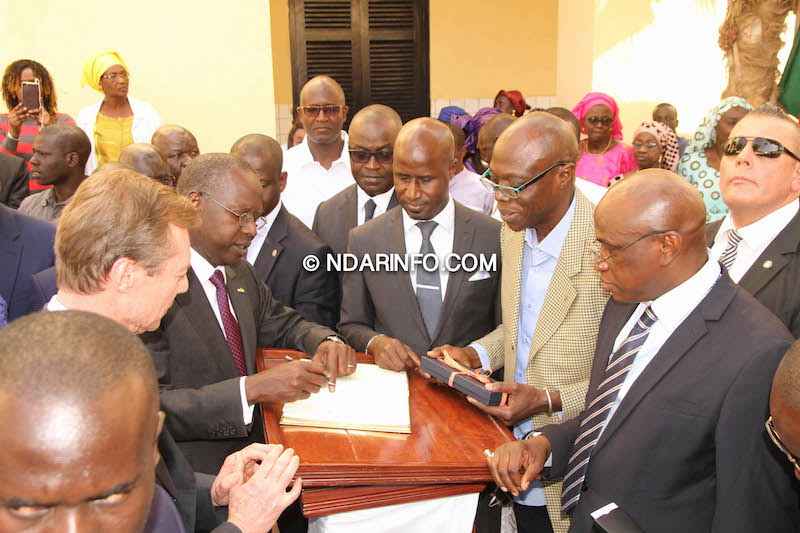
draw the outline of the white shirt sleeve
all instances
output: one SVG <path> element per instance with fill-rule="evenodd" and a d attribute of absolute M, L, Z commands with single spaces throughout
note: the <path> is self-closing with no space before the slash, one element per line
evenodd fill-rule
<path fill-rule="evenodd" d="M 245 383 L 246 377 L 240 377 L 239 387 L 242 404 L 243 412 L 243 418 L 245 425 L 251 424 L 253 419 L 253 414 L 255 405 L 248 405 L 246 394 Z"/>
<path fill-rule="evenodd" d="M 491 364 L 490 359 L 488 353 L 484 347 L 480 343 L 474 342 L 467 346 L 473 348 L 478 354 L 482 367 L 487 368 L 491 368 Z"/>

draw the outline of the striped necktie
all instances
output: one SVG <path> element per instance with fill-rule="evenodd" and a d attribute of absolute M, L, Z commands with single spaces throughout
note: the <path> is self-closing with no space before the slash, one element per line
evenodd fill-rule
<path fill-rule="evenodd" d="M 742 241 L 742 237 L 735 228 L 728 231 L 728 242 L 727 246 L 718 261 L 729 271 L 735 262 L 739 243 Z"/>
<path fill-rule="evenodd" d="M 238 323 L 232 313 L 230 308 L 228 295 L 223 275 L 221 271 L 217 269 L 210 278 L 211 283 L 215 286 L 218 305 L 226 339 L 238 372 L 242 376 L 247 376 L 247 368 L 240 328 Z"/>
<path fill-rule="evenodd" d="M 568 461 L 568 472 L 564 478 L 562 488 L 562 509 L 565 513 L 572 509 L 579 501 L 591 454 L 603 430 L 609 411 L 614 404 L 618 393 L 636 357 L 644 343 L 653 324 L 657 319 L 651 308 L 648 306 L 629 335 L 609 360 L 603 380 L 598 387 L 593 399 L 585 410 L 585 416 L 580 425 L 579 434 L 572 448 L 573 454 Z"/>

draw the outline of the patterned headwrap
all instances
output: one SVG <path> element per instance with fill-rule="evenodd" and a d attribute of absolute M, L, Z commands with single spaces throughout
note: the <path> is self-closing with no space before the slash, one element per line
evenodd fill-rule
<path fill-rule="evenodd" d="M 587 94 L 575 107 L 572 111 L 581 124 L 581 131 L 586 134 L 583 124 L 585 116 L 591 108 L 597 105 L 603 105 L 609 108 L 613 114 L 613 119 L 611 129 L 611 137 L 622 141 L 622 125 L 620 120 L 618 107 L 614 99 L 610 96 L 604 93 L 598 92 L 593 92 Z"/>
<path fill-rule="evenodd" d="M 499 96 L 506 96 L 512 102 L 515 112 L 515 116 L 520 117 L 524 114 L 525 110 L 531 109 L 531 106 L 527 104 L 521 92 L 516 90 L 500 90 L 495 98 L 495 102 Z"/>
<path fill-rule="evenodd" d="M 439 112 L 438 120 L 445 122 L 450 122 L 451 116 L 456 115 L 466 115 L 467 113 L 465 110 L 457 106 L 446 106 Z"/>
<path fill-rule="evenodd" d="M 81 82 L 81 86 L 88 85 L 94 89 L 101 92 L 100 79 L 107 69 L 115 65 L 121 65 L 125 70 L 129 72 L 124 62 L 118 53 L 114 51 L 109 51 L 88 59 L 84 62 Z"/>
<path fill-rule="evenodd" d="M 500 113 L 500 111 L 492 107 L 486 107 L 480 109 L 471 120 L 469 120 L 464 128 L 466 135 L 466 140 L 465 145 L 468 153 L 473 153 L 476 151 L 479 131 L 491 118 Z M 451 122 L 458 124 L 457 122 L 451 118 Z"/>
<path fill-rule="evenodd" d="M 721 118 L 726 112 L 735 107 L 740 107 L 749 111 L 753 110 L 752 106 L 743 98 L 735 97 L 728 97 L 711 109 L 705 116 L 699 127 L 694 133 L 683 155 L 706 150 L 715 144 L 716 136 L 716 128 Z"/>
<path fill-rule="evenodd" d="M 674 172 L 676 171 L 680 156 L 677 137 L 671 128 L 655 121 L 646 121 L 641 124 L 634 134 L 634 141 L 641 132 L 648 133 L 656 137 L 661 146 L 662 153 L 661 162 L 661 168 Z"/>

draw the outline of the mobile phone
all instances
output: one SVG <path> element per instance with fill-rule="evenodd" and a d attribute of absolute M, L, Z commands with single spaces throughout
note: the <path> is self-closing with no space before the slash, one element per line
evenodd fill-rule
<path fill-rule="evenodd" d="M 24 107 L 26 107 L 29 112 L 37 110 L 40 108 L 40 85 L 38 79 L 34 82 L 22 82 L 22 102 Z"/>

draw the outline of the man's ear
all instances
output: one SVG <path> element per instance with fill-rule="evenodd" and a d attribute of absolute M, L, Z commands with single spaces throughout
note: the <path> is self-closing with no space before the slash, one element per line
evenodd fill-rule
<path fill-rule="evenodd" d="M 662 266 L 668 266 L 676 258 L 680 255 L 683 242 L 681 235 L 676 232 L 672 231 L 661 236 L 661 262 Z"/>
<path fill-rule="evenodd" d="M 457 168 L 458 164 L 456 157 L 455 157 L 450 161 L 448 171 L 449 171 L 448 180 L 452 180 L 456 173 Z"/>
<path fill-rule="evenodd" d="M 188 193 L 187 197 L 195 208 L 199 209 L 201 197 L 199 193 L 195 191 L 193 191 Z"/>
<path fill-rule="evenodd" d="M 72 168 L 78 165 L 79 163 L 79 157 L 77 153 L 75 152 L 70 152 L 64 156 L 65 161 L 68 167 Z"/>
<path fill-rule="evenodd" d="M 279 182 L 279 190 L 282 194 L 286 186 L 287 182 L 287 177 L 288 173 L 284 171 L 280 173 Z"/>
<path fill-rule="evenodd" d="M 165 413 L 162 411 L 158 411 L 157 415 L 158 419 L 153 443 L 154 465 L 157 465 L 160 460 L 160 453 L 158 449 L 158 440 L 164 425 L 165 417 Z"/>
<path fill-rule="evenodd" d="M 107 282 L 109 287 L 119 292 L 128 292 L 134 284 L 136 271 L 136 262 L 128 257 L 123 257 L 118 259 L 114 262 L 109 270 L 107 277 Z"/>

